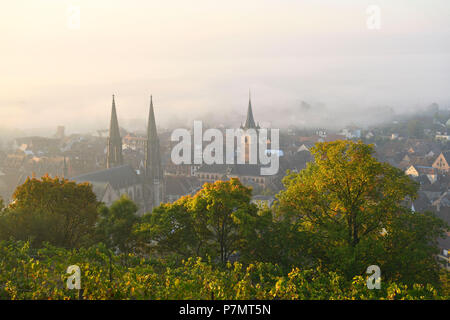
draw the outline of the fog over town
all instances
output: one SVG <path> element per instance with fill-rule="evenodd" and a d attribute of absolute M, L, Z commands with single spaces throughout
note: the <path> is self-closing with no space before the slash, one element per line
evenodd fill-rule
<path fill-rule="evenodd" d="M 424 108 L 434 102 L 446 109 L 450 104 L 449 86 L 450 80 L 450 32 L 448 21 L 449 3 L 444 0 L 433 1 L 433 6 L 427 6 L 426 1 L 378 1 L 382 11 L 381 30 L 369 30 L 366 25 L 366 9 L 371 1 L 289 1 L 235 1 L 219 2 L 199 0 L 194 7 L 183 1 L 167 3 L 156 1 L 138 1 L 140 6 L 129 6 L 119 1 L 28 1 L 20 0 L 5 4 L 0 14 L 1 52 L 0 130 L 30 130 L 50 134 L 56 125 L 64 125 L 70 133 L 91 132 L 108 126 L 107 114 L 110 94 L 116 94 L 122 126 L 130 130 L 145 129 L 145 117 L 141 116 L 146 109 L 149 95 L 153 94 L 157 102 L 158 126 L 169 128 L 191 125 L 194 119 L 208 120 L 213 125 L 233 125 L 240 122 L 244 113 L 249 88 L 252 92 L 256 113 L 260 120 L 277 127 L 298 126 L 340 126 L 355 123 L 362 125 L 374 124 L 389 118 L 389 113 L 406 113 Z M 80 9 L 80 29 L 67 28 L 67 5 L 77 5 Z M 302 102 L 309 104 L 311 108 L 302 108 Z"/>

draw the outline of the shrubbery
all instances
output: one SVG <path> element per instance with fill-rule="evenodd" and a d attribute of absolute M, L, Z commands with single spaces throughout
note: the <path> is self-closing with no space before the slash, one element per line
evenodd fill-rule
<path fill-rule="evenodd" d="M 285 275 L 279 267 L 270 263 L 254 263 L 246 265 L 236 262 L 220 266 L 197 259 L 191 258 L 175 266 L 163 260 L 144 259 L 132 254 L 122 255 L 115 255 L 103 245 L 98 245 L 87 248 L 68 250 L 47 245 L 40 249 L 34 249 L 24 242 L 2 241 L 0 245 L 0 283 L 4 284 L 0 289 L 0 299 L 79 299 L 78 291 L 66 289 L 67 266 L 74 264 L 79 266 L 81 270 L 82 299 L 262 299 L 448 299 L 440 294 L 430 285 L 418 285 L 408 286 L 397 283 L 382 283 L 382 290 L 368 290 L 364 277 L 356 276 L 351 282 L 335 272 L 324 272 L 319 269 L 304 269 L 295 268 Z"/>

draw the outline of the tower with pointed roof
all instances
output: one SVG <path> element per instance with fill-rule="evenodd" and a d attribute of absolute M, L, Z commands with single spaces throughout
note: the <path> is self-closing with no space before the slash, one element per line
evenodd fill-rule
<path fill-rule="evenodd" d="M 245 163 L 250 163 L 250 152 L 252 144 L 256 142 L 256 153 L 258 153 L 258 130 L 260 129 L 259 124 L 256 124 L 253 114 L 251 99 L 251 94 L 249 89 L 249 100 L 248 104 L 247 115 L 245 123 L 241 127 L 244 131 L 243 138 L 242 136 L 244 146 L 245 158 Z M 253 135 L 251 133 L 256 133 L 256 137 Z"/>
<path fill-rule="evenodd" d="M 145 183 L 147 187 L 147 207 L 150 209 L 158 205 L 163 201 L 164 181 L 162 165 L 161 166 L 160 146 L 156 126 L 152 96 L 150 98 L 150 106 L 147 130 L 147 137 L 145 149 Z"/>
<path fill-rule="evenodd" d="M 249 90 L 249 100 L 247 112 L 247 115 L 245 123 L 241 128 L 245 130 L 250 129 L 259 129 L 259 125 L 256 124 L 254 119 L 253 114 L 251 100 L 251 95 Z"/>
<path fill-rule="evenodd" d="M 119 127 L 117 115 L 115 103 L 115 98 L 113 94 L 112 99 L 112 107 L 109 134 L 107 141 L 107 149 L 106 168 L 112 168 L 118 166 L 123 165 L 122 144 L 122 139 L 121 139 Z"/>

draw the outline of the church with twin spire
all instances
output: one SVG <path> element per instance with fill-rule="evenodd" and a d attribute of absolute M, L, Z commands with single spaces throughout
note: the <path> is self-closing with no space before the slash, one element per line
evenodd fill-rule
<path fill-rule="evenodd" d="M 163 201 L 164 197 L 164 180 L 163 169 L 161 163 L 160 146 L 157 132 L 152 95 L 150 98 L 150 103 L 147 126 L 147 132 L 145 144 L 145 155 L 144 168 L 138 172 L 128 164 L 124 163 L 124 159 L 122 149 L 122 139 L 118 120 L 115 97 L 113 94 L 109 134 L 107 139 L 106 154 L 106 169 L 81 175 L 72 179 L 78 182 L 88 182 L 92 184 L 94 191 L 100 199 L 97 199 L 109 205 L 121 195 L 125 194 L 139 206 L 139 213 L 149 212 Z"/>
<path fill-rule="evenodd" d="M 137 170 L 125 161 L 122 148 L 123 144 L 118 118 L 115 95 L 113 95 L 108 137 L 106 143 L 105 169 L 71 178 L 78 182 L 87 182 L 91 183 L 99 201 L 103 202 L 109 206 L 122 195 L 125 194 L 139 206 L 139 214 L 152 211 L 152 209 L 167 199 L 172 199 L 174 195 L 173 189 L 176 177 L 169 175 L 165 177 L 161 159 L 160 143 L 157 131 L 153 101 L 151 95 L 147 123 L 146 136 L 142 138 L 144 143 L 144 159 Z M 246 133 L 242 136 L 245 152 L 245 164 L 214 164 L 208 165 L 204 164 L 192 170 L 191 176 L 199 184 L 232 178 L 239 178 L 244 184 L 260 188 L 266 188 L 272 181 L 271 176 L 262 176 L 260 172 L 261 164 L 253 163 L 249 157 L 251 144 L 256 142 L 251 139 L 258 139 L 260 127 L 254 118 L 251 98 L 249 93 L 246 121 L 240 127 Z M 257 135 L 245 134 L 253 130 Z"/>

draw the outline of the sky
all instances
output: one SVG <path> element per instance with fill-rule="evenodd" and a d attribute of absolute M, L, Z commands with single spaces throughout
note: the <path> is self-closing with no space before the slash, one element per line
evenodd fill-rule
<path fill-rule="evenodd" d="M 411 110 L 436 102 L 445 107 L 450 107 L 450 0 L 255 0 L 172 0 L 168 1 L 138 0 L 0 0 L 0 128 L 55 128 L 64 124 L 69 133 L 101 129 L 108 127 L 111 105 L 111 95 L 115 94 L 120 125 L 131 130 L 144 128 L 149 106 L 149 95 L 153 95 L 156 117 L 159 127 L 173 127 L 189 125 L 194 119 L 205 119 L 215 125 L 244 122 L 250 89 L 256 121 L 272 126 L 307 125 L 319 120 L 331 123 L 371 122 L 382 116 L 384 108 L 390 107 L 399 112 Z M 380 29 L 369 29 L 367 25 L 369 4 L 380 7 Z M 314 109 L 308 113 L 299 108 L 302 100 L 308 102 Z"/>

